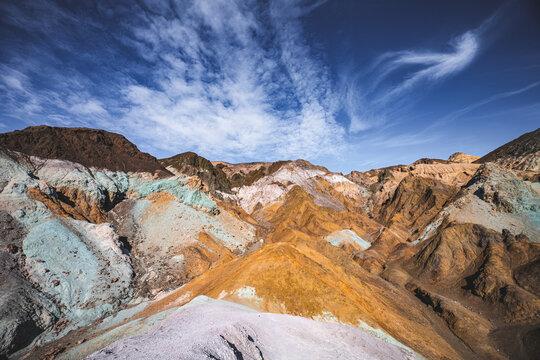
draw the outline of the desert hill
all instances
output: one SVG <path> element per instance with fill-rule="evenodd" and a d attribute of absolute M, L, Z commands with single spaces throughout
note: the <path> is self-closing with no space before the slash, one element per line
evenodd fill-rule
<path fill-rule="evenodd" d="M 467 154 L 459 152 L 456 152 L 451 155 L 448 159 L 448 161 L 452 162 L 465 163 L 471 163 L 480 158 L 480 157 Z"/>
<path fill-rule="evenodd" d="M 540 220 L 539 171 L 532 168 L 537 150 L 530 133 L 502 147 L 494 161 L 473 160 L 461 153 L 447 160 L 421 159 L 415 163 L 341 175 L 303 160 L 236 164 L 208 160 L 192 152 L 160 160 L 141 153 L 122 136 L 98 130 L 39 127 L 1 135 L 0 168 L 0 286 L 0 356 L 11 358 L 103 359 L 136 357 L 135 349 L 144 349 L 145 353 L 162 356 L 165 347 L 187 358 L 281 358 L 283 348 L 289 346 L 291 354 L 329 354 L 338 351 L 343 358 L 354 358 L 358 354 L 382 358 L 477 359 L 535 358 L 540 329 Z M 67 141 L 78 141 L 69 155 Z M 102 151 L 111 153 L 98 159 Z"/>
<path fill-rule="evenodd" d="M 58 159 L 71 161 L 89 167 L 94 167 L 114 171 L 137 172 L 145 172 L 169 174 L 158 162 L 156 158 L 146 153 L 140 152 L 137 147 L 122 135 L 100 130 L 85 128 L 64 128 L 45 126 L 35 126 L 21 130 L 8 133 L 0 134 L 0 147 L 45 159 Z"/>
<path fill-rule="evenodd" d="M 477 160 L 475 160 L 475 163 L 479 163 L 494 162 L 508 168 L 520 170 L 540 171 L 540 128 L 528 133 L 527 133 L 508 143 L 503 145 Z"/>
<path fill-rule="evenodd" d="M 190 176 L 197 176 L 206 187 L 211 191 L 224 191 L 229 192 L 231 187 L 230 181 L 220 167 L 216 167 L 208 160 L 192 152 L 187 152 L 165 159 L 160 159 L 159 162 L 173 173 L 182 174 Z"/>

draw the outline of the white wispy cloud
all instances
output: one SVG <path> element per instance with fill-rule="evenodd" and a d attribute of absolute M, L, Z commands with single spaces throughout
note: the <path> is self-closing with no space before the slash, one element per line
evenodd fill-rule
<path fill-rule="evenodd" d="M 5 73 L 0 76 L 2 80 L 2 84 L 6 87 L 12 89 L 16 91 L 25 91 L 23 84 L 24 75 L 20 73 L 16 72 L 12 73 L 14 74 L 7 74 Z"/>
<path fill-rule="evenodd" d="M 528 85 L 515 90 L 498 93 L 480 101 L 476 102 L 461 109 L 455 111 L 447 115 L 438 121 L 436 123 L 438 126 L 456 119 L 476 109 L 493 102 L 521 94 L 540 86 L 540 81 L 536 81 Z"/>
<path fill-rule="evenodd" d="M 86 115 L 102 115 L 107 113 L 101 101 L 94 99 L 90 99 L 82 102 L 77 102 L 70 105 L 69 110 L 75 114 Z"/>
<path fill-rule="evenodd" d="M 370 67 L 363 74 L 354 76 L 347 76 L 341 87 L 345 101 L 344 107 L 351 121 L 350 132 L 356 132 L 385 123 L 390 116 L 398 112 L 404 104 L 410 100 L 411 95 L 417 96 L 414 92 L 418 87 L 437 83 L 464 70 L 475 58 L 479 52 L 481 40 L 478 31 L 471 30 L 451 40 L 449 44 L 451 50 L 442 52 L 427 50 L 409 50 L 385 53 L 379 56 Z"/>
<path fill-rule="evenodd" d="M 384 71 L 384 77 L 386 77 L 392 72 L 403 67 L 413 65 L 424 65 L 423 69 L 408 74 L 405 79 L 394 87 L 377 101 L 384 103 L 399 95 L 404 91 L 411 88 L 419 83 L 423 81 L 437 81 L 463 70 L 466 66 L 470 64 L 478 52 L 479 46 L 479 39 L 477 35 L 469 31 L 451 41 L 452 51 L 445 53 L 441 53 L 429 51 L 409 51 L 394 53 L 390 53 L 383 55 L 387 65 Z"/>
<path fill-rule="evenodd" d="M 425 132 L 420 132 L 416 133 L 408 133 L 391 136 L 385 135 L 375 137 L 367 141 L 370 145 L 378 147 L 390 148 L 397 147 L 408 147 L 418 145 L 426 144 L 435 142 L 440 137 L 435 134 L 429 134 Z"/>
<path fill-rule="evenodd" d="M 153 0 L 102 2 L 95 6 L 97 13 L 83 16 L 51 0 L 18 2 L 9 0 L 0 4 L 4 22 L 23 31 L 32 40 L 12 48 L 6 47 L 0 70 L 0 112 L 29 124 L 47 123 L 53 125 L 100 127 L 123 133 L 146 151 L 164 155 L 191 150 L 211 158 L 235 161 L 304 157 L 312 160 L 352 149 L 351 140 L 361 142 L 368 148 L 386 148 L 414 146 L 436 141 L 432 133 L 398 133 L 384 130 L 397 120 L 406 104 L 412 103 L 424 87 L 442 82 L 466 69 L 480 54 L 488 21 L 479 28 L 465 32 L 434 49 L 412 49 L 388 52 L 378 56 L 370 67 L 361 72 L 330 69 L 322 54 L 312 46 L 303 26 L 304 16 L 325 4 L 326 0 L 173 0 L 169 1 Z M 343 112 L 349 116 L 350 125 L 337 122 L 336 116 Z M 362 138 L 368 129 L 376 130 Z M 332 70 L 338 70 L 338 80 Z"/>
<path fill-rule="evenodd" d="M 28 125 L 40 124 L 79 125 L 87 122 L 91 125 L 101 123 L 98 118 L 105 119 L 109 116 L 104 104 L 89 93 L 84 82 L 85 78 L 81 75 L 70 76 L 66 74 L 51 72 L 46 79 L 55 85 L 44 89 L 36 88 L 32 81 L 34 74 L 44 70 L 43 65 L 28 59 L 25 63 L 26 74 L 6 65 L 0 65 L 0 89 L 3 93 L 3 112 L 13 118 L 21 119 Z"/>
<path fill-rule="evenodd" d="M 322 153 L 337 152 L 344 146 L 344 130 L 334 119 L 335 104 L 332 99 L 331 84 L 324 65 L 315 59 L 303 39 L 303 31 L 299 17 L 321 3 L 303 5 L 293 1 L 272 1 L 267 8 L 255 1 L 187 1 L 172 7 L 177 16 L 168 18 L 160 15 L 164 8 L 155 8 L 153 2 L 146 2 L 149 10 L 134 23 L 127 27 L 130 33 L 123 41 L 138 48 L 140 54 L 156 65 L 150 74 L 156 86 L 133 84 L 125 88 L 123 93 L 129 104 L 124 119 L 139 137 L 147 137 L 159 132 L 160 143 L 155 146 L 172 152 L 179 145 L 217 157 L 238 158 L 267 156 L 276 157 L 315 157 Z"/>

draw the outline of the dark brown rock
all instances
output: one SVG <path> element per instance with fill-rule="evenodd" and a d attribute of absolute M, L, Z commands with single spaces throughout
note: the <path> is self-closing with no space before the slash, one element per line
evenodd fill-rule
<path fill-rule="evenodd" d="M 75 162 L 86 166 L 116 171 L 137 172 L 149 172 L 163 176 L 172 175 L 161 166 L 155 157 L 141 151 L 122 135 L 100 130 L 85 128 L 69 128 L 42 126 L 36 126 L 7 133 L 0 134 L 0 147 L 32 156 L 48 159 L 60 159 Z"/>
<path fill-rule="evenodd" d="M 165 167 L 171 167 L 180 173 L 189 176 L 198 176 L 203 184 L 208 187 L 208 190 L 214 191 L 216 190 L 228 192 L 231 186 L 229 180 L 220 167 L 216 167 L 207 159 L 192 152 L 185 152 L 169 158 L 158 160 Z"/>
<path fill-rule="evenodd" d="M 518 170 L 525 170 L 540 171 L 540 162 L 539 158 L 540 150 L 540 128 L 528 133 L 527 133 L 508 143 L 494 150 L 476 161 L 474 162 L 481 164 L 489 162 L 495 162 L 502 166 Z"/>
<path fill-rule="evenodd" d="M 12 254 L 16 254 L 19 250 L 18 246 L 13 243 L 9 243 L 11 244 L 8 244 L 7 248 L 8 252 Z"/>

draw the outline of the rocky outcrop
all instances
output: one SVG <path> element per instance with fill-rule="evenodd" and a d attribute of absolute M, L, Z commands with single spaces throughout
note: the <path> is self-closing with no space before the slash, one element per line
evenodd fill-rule
<path fill-rule="evenodd" d="M 8 133 L 0 134 L 0 147 L 10 150 L 45 159 L 60 159 L 78 163 L 88 168 L 92 167 L 114 171 L 135 172 L 147 172 L 167 177 L 171 173 L 161 166 L 155 157 L 139 151 L 137 147 L 122 135 L 99 130 L 84 128 L 67 128 L 43 126 L 36 126 Z"/>
<path fill-rule="evenodd" d="M 515 235 L 522 233 L 529 237 L 531 241 L 540 242 L 540 195 L 528 184 L 518 178 L 513 171 L 500 168 L 495 164 L 486 163 L 480 167 L 468 184 L 462 189 L 458 200 L 447 209 L 449 220 L 464 222 L 472 222 L 500 232 L 505 228 Z"/>
<path fill-rule="evenodd" d="M 217 191 L 230 192 L 231 185 L 229 180 L 221 167 L 215 166 L 208 160 L 192 152 L 186 152 L 166 159 L 160 159 L 159 162 L 165 167 L 175 174 L 181 174 L 189 176 L 198 176 L 208 191 Z"/>
<path fill-rule="evenodd" d="M 23 181 L 24 174 L 31 175 L 25 192 L 28 197 L 41 202 L 57 215 L 98 223 L 108 222 L 107 212 L 125 197 L 129 184 L 128 175 L 123 172 L 113 172 L 105 169 L 87 168 L 79 164 L 63 160 L 54 160 L 32 157 L 30 160 L 19 153 L 3 154 L 24 168 L 19 172 L 20 177 L 18 180 Z"/>
<path fill-rule="evenodd" d="M 165 159 L 159 160 L 162 165 L 175 174 L 181 174 L 189 176 L 196 176 L 201 180 L 202 190 L 211 191 L 216 195 L 221 197 L 220 192 L 224 192 L 229 194 L 233 193 L 232 189 L 238 189 L 244 186 L 250 186 L 263 177 L 269 176 L 276 172 L 283 166 L 292 161 L 279 161 L 272 163 L 262 162 L 233 164 L 219 161 L 211 162 L 204 158 L 192 152 L 187 152 Z"/>
<path fill-rule="evenodd" d="M 56 305 L 48 298 L 35 289 L 30 282 L 25 279 L 25 261 L 22 246 L 22 241 L 26 233 L 24 226 L 14 219 L 8 213 L 0 210 L 0 348 L 0 359 L 29 345 L 35 338 L 46 330 L 51 329 L 60 317 L 60 312 Z"/>
<path fill-rule="evenodd" d="M 434 181 L 442 185 L 452 187 L 460 187 L 468 182 L 479 167 L 479 164 L 453 163 L 442 160 L 424 159 L 420 159 L 422 160 L 410 165 L 400 165 L 378 169 L 374 169 L 364 172 L 352 172 L 346 176 L 350 180 L 367 189 L 369 193 L 363 196 L 366 198 L 366 209 L 368 213 L 378 214 L 385 203 L 391 200 L 402 180 L 408 177 L 426 179 Z"/>
<path fill-rule="evenodd" d="M 381 206 L 379 218 L 379 222 L 385 226 L 390 227 L 402 234 L 406 239 L 415 240 L 419 236 L 419 232 L 424 229 L 426 225 L 433 221 L 443 207 L 458 193 L 459 189 L 454 186 L 446 185 L 442 182 L 422 177 L 408 176 L 401 181 L 394 193 L 393 197 L 389 199 Z"/>
<path fill-rule="evenodd" d="M 500 354 L 490 337 L 490 333 L 495 329 L 490 321 L 473 311 L 453 300 L 435 293 L 421 286 L 410 282 L 406 287 L 420 300 L 439 316 L 453 333 L 472 347 L 475 353 L 483 357 L 493 359 L 505 359 L 504 355 Z"/>
<path fill-rule="evenodd" d="M 523 233 L 533 242 L 540 242 L 540 195 L 530 184 L 518 178 L 512 170 L 504 169 L 493 163 L 488 163 L 481 166 L 467 184 L 463 186 L 455 197 L 456 199 L 440 210 L 436 218 L 425 227 L 416 241 L 421 241 L 434 235 L 439 228 L 444 222 L 475 223 L 501 233 L 505 228 L 515 235 Z"/>
<path fill-rule="evenodd" d="M 120 233 L 130 245 L 130 252 L 134 262 L 135 271 L 137 275 L 135 279 L 137 293 L 142 296 L 152 296 L 164 290 L 168 291 L 184 284 L 219 263 L 229 261 L 246 251 L 249 244 L 255 242 L 255 230 L 253 226 L 239 219 L 227 211 L 212 212 L 205 206 L 210 199 L 203 194 L 199 200 L 196 196 L 184 196 L 185 201 L 177 194 L 178 198 L 174 197 L 175 192 L 183 189 L 177 182 L 176 187 L 159 187 L 151 194 L 135 192 L 132 197 L 119 204 L 110 214 L 113 223 Z M 198 194 L 197 190 L 191 190 Z"/>
<path fill-rule="evenodd" d="M 71 330 L 88 324 L 115 308 L 128 296 L 131 279 L 131 265 L 121 251 L 115 231 L 105 224 L 95 225 L 74 207 L 60 201 L 51 183 L 64 177 L 57 171 L 47 171 L 48 165 L 36 169 L 18 156 L 12 157 L 0 151 L 0 190 L 1 236 L 0 253 L 3 264 L 0 276 L 0 283 L 3 288 L 0 303 L 1 320 L 0 331 L 2 337 L 0 353 L 4 355 L 20 350 L 33 342 L 37 343 L 46 342 Z M 93 177 L 89 177 L 84 181 L 71 183 L 84 192 Z M 39 172 L 42 178 L 36 177 Z"/>
<path fill-rule="evenodd" d="M 448 162 L 448 161 L 440 159 L 424 158 L 422 158 L 416 161 L 411 164 L 412 166 L 422 164 L 447 164 Z"/>
<path fill-rule="evenodd" d="M 503 235 L 503 242 L 492 242 L 488 243 L 482 255 L 483 262 L 477 271 L 467 279 L 468 285 L 474 294 L 491 303 L 499 303 L 503 305 L 504 317 L 505 322 L 514 324 L 535 321 L 540 317 L 540 297 L 536 294 L 530 292 L 531 284 L 525 280 L 523 275 L 534 276 L 534 265 L 540 260 L 540 245 L 532 243 L 524 236 L 514 236 L 506 231 Z M 522 282 L 516 282 L 516 275 L 521 275 Z"/>
<path fill-rule="evenodd" d="M 540 316 L 540 299 L 535 292 L 530 280 L 536 276 L 536 265 L 540 257 L 540 244 L 533 243 L 523 235 L 514 236 L 508 230 L 500 233 L 486 229 L 480 225 L 466 224 L 449 224 L 434 237 L 425 243 L 417 254 L 406 262 L 406 266 L 416 278 L 427 280 L 431 284 L 441 289 L 453 288 L 457 294 L 460 287 L 466 289 L 486 302 L 497 306 L 504 321 L 508 323 L 520 323 L 534 321 Z"/>
<path fill-rule="evenodd" d="M 477 156 L 469 155 L 464 153 L 458 152 L 451 154 L 448 160 L 449 162 L 464 163 L 471 163 L 479 159 L 481 157 Z"/>
<path fill-rule="evenodd" d="M 489 162 L 494 162 L 504 167 L 512 169 L 521 170 L 540 171 L 540 128 L 528 133 L 527 133 L 512 141 L 494 150 L 476 161 L 474 162 L 482 164 Z"/>
<path fill-rule="evenodd" d="M 275 171 L 248 186 L 243 186 L 238 190 L 233 198 L 245 211 L 252 215 L 273 204 L 277 204 L 283 201 L 288 192 L 296 186 L 300 186 L 311 195 L 314 197 L 314 201 L 317 205 L 324 206 L 336 209 L 344 210 L 344 206 L 342 202 L 323 189 L 322 185 L 317 181 L 317 177 L 322 177 L 328 174 L 328 170 L 322 167 L 313 165 L 306 161 L 302 160 L 298 160 L 288 163 L 282 164 L 274 169 Z"/>
<path fill-rule="evenodd" d="M 414 277 L 425 278 L 432 282 L 443 282 L 454 283 L 459 279 L 464 278 L 470 266 L 482 253 L 488 242 L 493 241 L 502 241 L 502 237 L 498 233 L 488 230 L 481 226 L 472 224 L 451 224 L 442 229 L 431 239 L 425 242 L 421 248 L 415 256 L 407 262 L 408 267 L 412 270 Z"/>
<path fill-rule="evenodd" d="M 137 293 L 151 296 L 169 285 L 178 286 L 215 265 L 233 258 L 244 250 L 249 242 L 253 242 L 253 228 L 226 211 L 222 212 L 209 196 L 189 186 L 191 178 L 181 177 L 156 178 L 148 173 L 128 173 L 87 167 L 67 160 L 30 158 L 19 153 L 0 151 L 0 260 L 2 267 L 0 273 L 0 357 L 7 355 L 18 357 L 33 346 L 49 343 L 71 331 L 92 323 L 106 314 L 114 311 Z M 121 212 L 123 208 L 131 209 L 130 204 L 134 206 L 136 224 L 129 222 L 132 212 Z M 115 225 L 109 223 L 116 219 L 116 213 L 122 216 Z M 161 223 L 156 223 L 155 218 L 163 219 Z M 170 273 L 168 277 L 159 274 Z"/>

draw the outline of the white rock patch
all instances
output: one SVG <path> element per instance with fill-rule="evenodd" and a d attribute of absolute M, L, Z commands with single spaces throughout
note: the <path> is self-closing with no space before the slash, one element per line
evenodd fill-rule
<path fill-rule="evenodd" d="M 198 297 L 189 304 L 181 308 L 155 328 L 139 336 L 128 338 L 118 341 L 92 355 L 87 359 L 132 359 L 136 358 L 159 359 L 249 359 L 369 359 L 414 359 L 414 354 L 410 351 L 384 341 L 369 333 L 356 328 L 343 325 L 316 321 L 300 317 L 280 314 L 260 313 L 227 302 Z"/>

